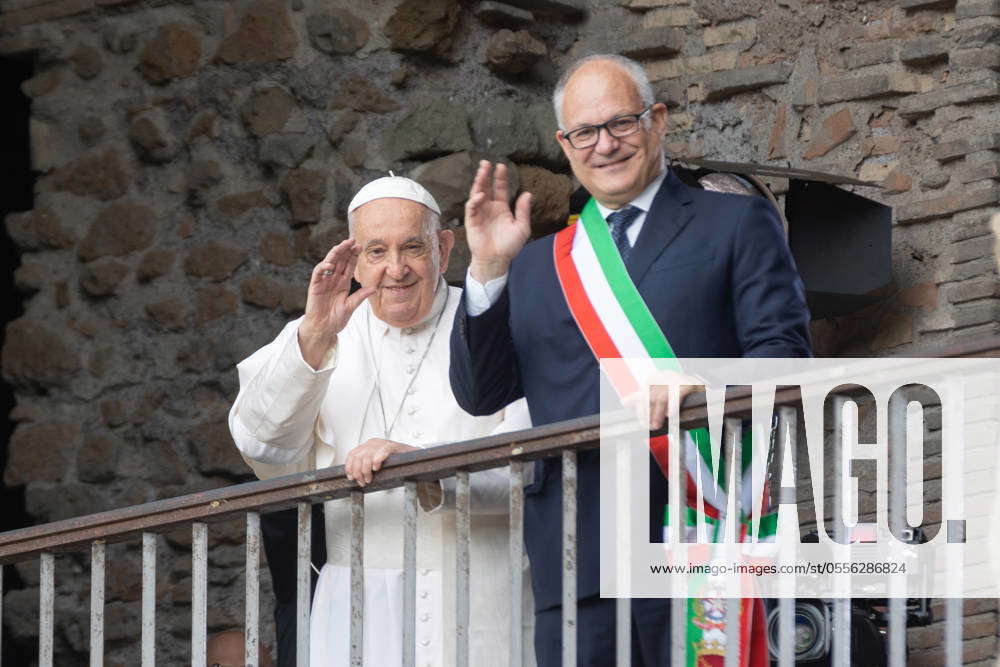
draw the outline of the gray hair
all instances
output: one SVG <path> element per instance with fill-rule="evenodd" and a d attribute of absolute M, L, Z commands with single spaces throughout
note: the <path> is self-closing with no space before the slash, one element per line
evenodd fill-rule
<path fill-rule="evenodd" d="M 424 211 L 424 219 L 421 232 L 422 236 L 430 241 L 432 250 L 432 256 L 435 266 L 440 266 L 440 244 L 438 241 L 438 234 L 441 230 L 440 216 L 428 207 L 418 203 Z M 348 228 L 350 238 L 354 237 L 356 210 L 348 213 Z"/>
<path fill-rule="evenodd" d="M 623 56 L 615 54 L 595 54 L 578 59 L 563 72 L 557 82 L 552 99 L 555 114 L 559 128 L 565 130 L 563 122 L 562 107 L 565 88 L 572 75 L 583 66 L 591 62 L 600 61 L 610 62 L 619 66 L 632 80 L 635 86 L 643 107 L 650 107 L 655 101 L 653 90 L 645 71 L 639 63 Z M 644 122 L 648 128 L 649 118 L 645 117 Z"/>

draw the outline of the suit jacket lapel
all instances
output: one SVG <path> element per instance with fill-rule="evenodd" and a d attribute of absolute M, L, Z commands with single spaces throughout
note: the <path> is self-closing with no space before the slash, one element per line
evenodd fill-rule
<path fill-rule="evenodd" d="M 638 285 L 652 264 L 692 218 L 694 214 L 690 192 L 673 173 L 669 170 L 648 212 L 639 235 L 629 257 L 627 268 L 634 284 Z"/>

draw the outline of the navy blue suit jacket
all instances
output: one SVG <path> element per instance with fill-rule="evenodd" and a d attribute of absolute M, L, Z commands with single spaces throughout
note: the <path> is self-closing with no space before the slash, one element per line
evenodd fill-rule
<path fill-rule="evenodd" d="M 678 357 L 798 357 L 811 355 L 805 294 L 774 206 L 762 197 L 716 193 L 686 186 L 671 171 L 659 189 L 627 262 L 628 272 Z M 462 300 L 452 333 L 450 379 L 458 403 L 473 415 L 491 414 L 524 395 L 535 426 L 598 413 L 600 400 L 598 364 L 573 319 L 560 288 L 553 261 L 553 235 L 528 243 L 511 265 L 507 284 L 498 301 L 486 313 L 469 318 Z M 556 458 L 536 467 L 535 482 L 525 490 L 525 538 L 531 564 L 536 611 L 561 605 L 561 466 Z M 578 596 L 582 598 L 599 594 L 599 458 L 596 450 L 581 453 L 578 463 Z M 651 511 L 651 522 L 660 524 L 663 516 Z M 651 538 L 659 532 L 659 525 L 650 525 Z"/>

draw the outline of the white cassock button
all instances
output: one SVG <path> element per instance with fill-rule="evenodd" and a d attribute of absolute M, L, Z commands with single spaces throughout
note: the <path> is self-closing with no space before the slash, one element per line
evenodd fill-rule
<path fill-rule="evenodd" d="M 422 434 L 420 431 L 414 431 L 413 433 L 413 437 L 416 438 L 420 438 Z"/>
<path fill-rule="evenodd" d="M 405 352 L 409 354 L 412 354 L 414 351 L 415 353 L 415 347 L 411 346 L 407 346 L 405 349 Z"/>
<path fill-rule="evenodd" d="M 429 593 L 428 592 L 427 590 L 423 590 L 420 592 L 420 596 L 422 599 L 426 599 L 427 598 Z"/>
<path fill-rule="evenodd" d="M 420 573 L 422 576 L 427 576 L 429 573 L 429 569 L 422 569 L 421 568 Z"/>
<path fill-rule="evenodd" d="M 416 370 L 415 366 L 411 364 L 406 367 L 406 373 L 409 374 L 413 374 Z"/>
<path fill-rule="evenodd" d="M 412 406 L 408 408 L 407 413 L 408 415 L 412 416 L 417 412 L 418 408 L 416 406 Z"/>
<path fill-rule="evenodd" d="M 428 647 L 430 644 L 430 640 L 426 639 L 424 639 L 420 641 L 421 646 L 426 647 Z"/>
<path fill-rule="evenodd" d="M 426 613 L 425 613 L 421 615 L 420 619 L 422 622 L 426 622 L 430 620 L 430 615 Z"/>
<path fill-rule="evenodd" d="M 416 390 L 415 387 L 412 386 L 408 388 L 406 393 L 409 395 L 413 395 L 414 394 Z"/>

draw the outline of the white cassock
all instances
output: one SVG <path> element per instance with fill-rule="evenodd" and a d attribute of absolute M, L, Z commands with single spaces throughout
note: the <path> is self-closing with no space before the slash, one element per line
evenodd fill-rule
<path fill-rule="evenodd" d="M 366 299 L 338 337 L 336 348 L 318 371 L 302 359 L 297 339 L 298 319 L 285 326 L 276 339 L 237 365 L 241 389 L 229 415 L 230 430 L 241 453 L 261 479 L 343 464 L 349 450 L 373 437 L 385 438 L 415 446 L 427 446 L 531 427 L 523 399 L 493 415 L 473 418 L 457 405 L 449 383 L 450 331 L 462 291 L 440 283 L 430 313 L 421 324 L 401 330 L 376 319 Z M 506 467 L 472 474 L 471 605 L 471 665 L 507 665 L 509 634 L 508 476 Z M 364 570 L 364 665 L 387 667 L 401 664 L 403 627 L 403 488 L 365 495 Z M 416 654 L 418 667 L 455 665 L 455 519 L 453 479 L 443 480 L 444 500 L 438 510 L 418 513 Z M 315 667 L 348 665 L 350 609 L 350 510 L 347 498 L 324 503 L 328 561 L 322 568 L 313 602 L 310 632 L 311 664 Z M 524 636 L 525 654 L 531 658 L 531 633 Z M 528 626 L 532 618 L 530 603 L 525 616 Z"/>

